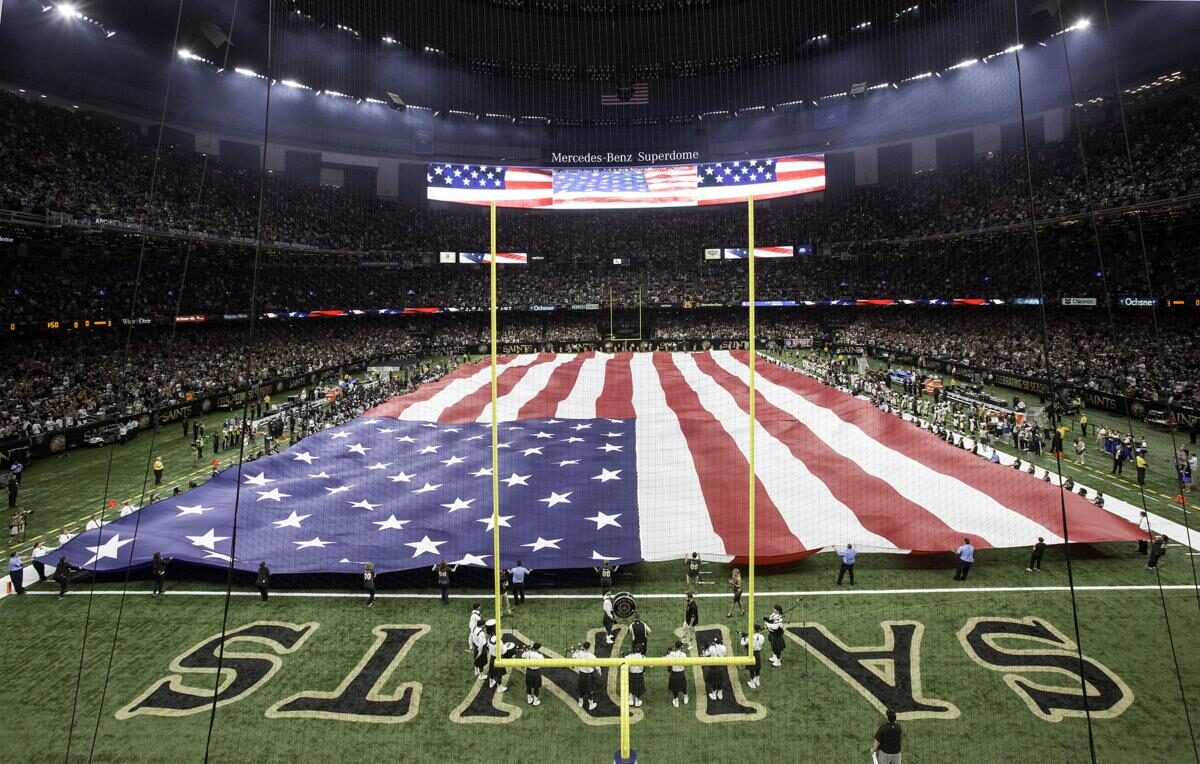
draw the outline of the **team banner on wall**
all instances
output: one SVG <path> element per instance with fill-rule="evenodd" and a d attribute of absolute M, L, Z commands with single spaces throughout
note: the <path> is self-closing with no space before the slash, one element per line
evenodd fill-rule
<path fill-rule="evenodd" d="M 510 207 L 533 207 L 555 209 L 600 209 L 696 206 L 742 202 L 751 196 L 761 200 L 825 190 L 825 158 L 823 153 L 795 156 L 680 165 L 606 168 L 529 168 L 443 163 L 427 164 L 427 198 L 434 201 Z"/>

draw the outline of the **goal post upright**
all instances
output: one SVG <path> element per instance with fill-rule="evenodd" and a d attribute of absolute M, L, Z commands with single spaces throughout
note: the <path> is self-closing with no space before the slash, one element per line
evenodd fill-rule
<path fill-rule="evenodd" d="M 629 708 L 629 667 L 636 666 L 645 668 L 678 666 L 695 667 L 721 666 L 750 666 L 754 664 L 752 640 L 746 654 L 740 656 L 733 649 L 724 657 L 643 657 L 631 660 L 627 657 L 590 658 L 546 657 L 535 659 L 505 656 L 502 649 L 503 639 L 501 596 L 501 556 L 499 510 L 498 420 L 497 235 L 497 208 L 494 202 L 490 205 L 490 371 L 493 565 L 493 596 L 498 648 L 494 666 L 524 670 L 554 668 L 578 669 L 582 667 L 616 669 L 618 673 L 620 742 L 616 761 L 631 762 L 631 716 Z M 753 198 L 748 198 L 748 224 L 750 248 L 749 285 L 750 366 L 749 517 L 749 597 L 747 634 L 753 634 L 755 563 L 755 491 L 754 426 L 755 334 L 753 245 L 754 239 Z M 638 341 L 644 337 L 643 288 L 638 286 Z M 610 285 L 610 340 L 615 341 L 615 299 Z"/>
<path fill-rule="evenodd" d="M 753 657 L 753 638 L 755 618 L 756 543 L 756 472 L 755 449 L 756 421 L 756 293 L 754 196 L 747 197 L 748 261 L 748 321 L 749 343 L 748 374 L 749 403 L 748 407 L 749 421 L 748 459 L 749 465 L 748 492 L 748 597 L 746 634 L 748 638 L 747 657 Z"/>
<path fill-rule="evenodd" d="M 501 604 L 501 574 L 499 504 L 498 431 L 498 406 L 497 356 L 498 344 L 497 315 L 497 208 L 494 200 L 490 205 L 490 259 L 489 268 L 490 290 L 490 369 L 492 501 L 494 613 L 498 646 L 502 643 Z"/>

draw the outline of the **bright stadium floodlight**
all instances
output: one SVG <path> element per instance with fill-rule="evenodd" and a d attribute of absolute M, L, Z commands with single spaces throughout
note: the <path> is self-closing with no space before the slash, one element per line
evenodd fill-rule
<path fill-rule="evenodd" d="M 1082 18 L 1075 23 L 1071 28 L 1078 30 L 1086 29 L 1090 27 L 1090 19 L 1086 18 Z"/>
<path fill-rule="evenodd" d="M 242 67 L 236 67 L 235 72 L 241 75 L 249 77 L 256 77 L 259 75 L 252 70 Z"/>
<path fill-rule="evenodd" d="M 947 71 L 951 71 L 968 67 L 973 65 L 979 63 L 979 59 L 966 59 L 947 68 Z"/>
<path fill-rule="evenodd" d="M 60 17 L 71 19 L 81 18 L 83 15 L 74 5 L 67 3 L 60 3 L 54 7 Z"/>
<path fill-rule="evenodd" d="M 280 84 L 288 88 L 309 90 L 309 87 L 297 81 L 289 79 L 280 80 Z"/>

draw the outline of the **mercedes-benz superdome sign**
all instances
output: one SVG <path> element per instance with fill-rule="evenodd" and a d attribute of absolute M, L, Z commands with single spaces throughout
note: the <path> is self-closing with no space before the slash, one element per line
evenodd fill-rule
<path fill-rule="evenodd" d="M 825 190 L 825 154 L 790 156 L 703 163 L 610 167 L 515 167 L 450 163 L 427 164 L 427 199 L 455 203 L 564 210 L 700 206 L 744 202 L 747 198 L 768 199 Z"/>

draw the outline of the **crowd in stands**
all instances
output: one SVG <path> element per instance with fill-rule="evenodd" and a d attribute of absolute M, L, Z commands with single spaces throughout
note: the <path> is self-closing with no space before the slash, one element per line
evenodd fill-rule
<path fill-rule="evenodd" d="M 274 380 L 315 372 L 335 376 L 342 371 L 365 368 L 369 361 L 445 357 L 487 352 L 489 339 L 487 314 L 445 314 L 434 316 L 257 321 L 252 338 L 246 322 L 217 327 L 143 328 L 5 337 L 8 360 L 0 374 L 0 440 L 49 433 L 85 423 L 135 416 L 197 396 L 233 391 Z M 1109 318 L 1105 311 L 1050 310 L 1045 327 L 1045 345 L 1040 311 L 1035 308 L 901 308 L 853 308 L 759 309 L 757 334 L 764 347 L 867 348 L 872 355 L 907 359 L 916 366 L 945 368 L 963 377 L 989 383 L 1004 373 L 1045 379 L 1047 358 L 1057 384 L 1066 389 L 1115 393 L 1200 409 L 1195 321 L 1189 314 L 1164 314 L 1153 327 L 1146 313 L 1128 312 Z M 502 352 L 657 349 L 702 351 L 710 340 L 743 343 L 748 336 L 746 312 L 735 309 L 646 311 L 640 333 L 630 333 L 631 343 L 613 342 L 607 311 L 500 314 Z"/>
<path fill-rule="evenodd" d="M 0 285 L 0 322 L 148 317 L 170 322 L 177 315 L 249 312 L 253 290 L 258 312 L 416 307 L 479 308 L 489 305 L 488 270 L 483 266 L 404 263 L 373 260 L 368 256 L 267 253 L 261 256 L 256 281 L 250 250 L 186 244 L 155 245 L 139 263 L 139 249 L 120 238 L 100 235 L 80 242 L 30 240 L 27 252 L 6 258 L 5 282 Z M 970 241 L 928 242 L 841 257 L 815 256 L 761 261 L 757 269 L 756 288 L 759 300 L 1000 298 L 1006 300 L 1039 295 L 1039 285 L 1051 302 L 1061 297 L 1093 297 L 1104 303 L 1124 295 L 1190 298 L 1200 295 L 1200 248 L 1194 226 L 1170 222 L 1143 226 L 1146 254 L 1130 225 L 1103 234 L 1098 249 L 1087 226 L 1061 226 L 1040 234 L 1035 258 L 1027 231 L 993 234 Z M 498 279 L 499 304 L 521 310 L 531 305 L 615 304 L 621 306 L 668 304 L 738 305 L 747 295 L 747 269 L 744 261 L 705 261 L 698 250 L 687 257 L 642 259 L 617 267 L 601 255 L 592 260 L 545 261 L 503 268 Z"/>
<path fill-rule="evenodd" d="M 1032 147 L 1032 199 L 1029 194 L 1023 148 L 984 155 L 966 166 L 920 174 L 891 185 L 856 188 L 819 201 L 793 200 L 765 208 L 757 224 L 760 242 L 851 242 L 936 235 L 1023 223 L 1032 215 L 1041 220 L 1137 203 L 1181 198 L 1200 191 L 1200 137 L 1190 128 L 1200 117 L 1200 97 L 1177 97 L 1130 111 L 1127 122 L 1130 156 L 1126 156 L 1126 133 L 1118 119 L 1100 119 L 1082 129 L 1082 147 L 1071 131 L 1062 142 Z M 0 127 L 6 139 L 0 146 L 0 208 L 35 212 L 43 210 L 240 237 L 257 235 L 259 171 L 235 168 L 182 147 L 165 146 L 157 164 L 157 178 L 151 195 L 150 180 L 155 167 L 156 142 L 131 126 L 83 111 L 63 110 L 11 93 L 0 94 Z M 481 251 L 488 240 L 488 222 L 480 209 L 424 209 L 297 183 L 282 173 L 271 173 L 265 183 L 263 238 L 338 250 L 387 251 Z M 506 212 L 499 233 L 500 249 L 590 259 L 597 252 L 691 257 L 707 246 L 740 246 L 745 213 L 735 205 L 716 209 L 639 212 L 633 225 L 613 225 L 611 215 Z"/>
<path fill-rule="evenodd" d="M 304 187 L 280 173 L 267 177 L 263 238 L 343 251 L 321 254 L 264 250 L 255 269 L 250 247 L 165 239 L 141 240 L 116 233 L 23 232 L 21 248 L 7 244 L 0 321 L 26 327 L 48 321 L 113 319 L 113 330 L 50 336 L 17 333 L 4 339 L 8 361 L 0 372 L 0 440 L 47 433 L 85 423 L 142 414 L 177 401 L 313 371 L 360 368 L 371 358 L 414 358 L 482 350 L 489 338 L 486 318 L 477 312 L 433 317 L 258 322 L 250 338 L 244 315 L 270 312 L 410 307 L 483 308 L 489 300 L 486 268 L 437 263 L 440 250 L 479 251 L 487 242 L 487 218 L 480 209 L 417 209 L 329 189 Z M 1102 307 L 1118 296 L 1200 297 L 1200 253 L 1190 208 L 1041 227 L 982 230 L 1040 220 L 1149 201 L 1180 199 L 1200 192 L 1200 97 L 1184 97 L 1131 112 L 1127 125 L 1134 171 L 1130 174 L 1120 122 L 1100 120 L 1082 129 L 1087 175 L 1075 139 L 1033 149 L 1033 198 L 1028 197 L 1023 151 L 981 157 L 968 167 L 921 174 L 896 184 L 765 205 L 756 218 L 760 244 L 813 242 L 820 255 L 760 262 L 756 287 L 759 300 L 989 298 L 1095 296 Z M 505 212 L 499 247 L 545 257 L 525 266 L 505 266 L 500 283 L 501 341 L 533 350 L 552 342 L 562 351 L 603 347 L 613 329 L 607 312 L 612 305 L 624 338 L 642 340 L 638 348 L 697 349 L 710 339 L 746 339 L 745 313 L 713 306 L 739 306 L 747 291 L 745 262 L 703 260 L 707 247 L 743 246 L 744 209 L 738 207 L 617 214 Z M 1046 377 L 1047 362 L 1062 385 L 1200 407 L 1195 319 L 1174 312 L 1053 310 L 1044 329 L 1038 309 L 824 309 L 762 310 L 758 334 L 763 341 L 805 340 L 821 345 L 858 345 L 980 373 Z M 156 145 L 133 127 L 91 113 L 59 109 L 0 92 L 0 208 L 152 224 L 219 235 L 253 237 L 257 229 L 258 174 L 167 145 L 150 195 Z M 203 313 L 243 316 L 222 327 L 172 327 L 175 316 Z M 150 319 L 128 339 L 121 318 Z M 551 313 L 524 312 L 547 304 L 561 307 Z M 696 310 L 646 309 L 662 303 Z"/>

